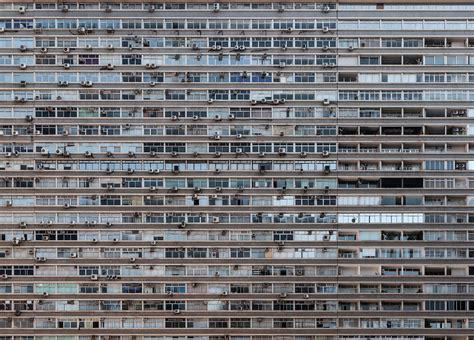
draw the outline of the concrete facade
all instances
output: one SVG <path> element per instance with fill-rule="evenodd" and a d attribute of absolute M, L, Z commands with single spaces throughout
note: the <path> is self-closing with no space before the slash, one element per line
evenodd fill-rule
<path fill-rule="evenodd" d="M 472 340 L 474 336 L 473 158 L 474 76 L 474 4 L 470 1 L 424 1 L 268 2 L 259 0 L 250 2 L 139 2 L 0 2 L 0 340 L 402 340 Z"/>

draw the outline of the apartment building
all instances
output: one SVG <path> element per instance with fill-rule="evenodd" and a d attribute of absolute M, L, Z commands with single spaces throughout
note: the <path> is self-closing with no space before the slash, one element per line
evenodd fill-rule
<path fill-rule="evenodd" d="M 345 1 L 337 2 L 249 0 L 201 1 L 14 1 L 0 2 L 0 340 L 474 340 L 474 137 L 474 4 L 469 1 Z"/>

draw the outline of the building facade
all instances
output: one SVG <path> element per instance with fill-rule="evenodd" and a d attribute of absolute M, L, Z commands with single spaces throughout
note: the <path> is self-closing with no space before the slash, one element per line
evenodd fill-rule
<path fill-rule="evenodd" d="M 402 340 L 472 340 L 474 336 L 474 193 L 474 138 L 474 4 L 470 2 L 427 1 L 269 2 L 265 1 L 181 2 L 101 2 L 86 0 L 78 2 L 0 2 L 0 340 Z"/>

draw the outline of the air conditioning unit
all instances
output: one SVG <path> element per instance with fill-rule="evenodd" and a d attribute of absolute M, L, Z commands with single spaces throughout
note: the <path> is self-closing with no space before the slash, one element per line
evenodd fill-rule
<path fill-rule="evenodd" d="M 25 14 L 26 12 L 26 6 L 19 6 L 18 9 L 19 14 Z"/>
<path fill-rule="evenodd" d="M 27 65 L 22 63 L 23 64 L 19 64 L 21 65 L 19 66 L 21 70 L 23 70 L 27 69 Z"/>
<path fill-rule="evenodd" d="M 223 118 L 218 114 L 217 113 L 214 117 L 215 122 L 216 121 L 219 121 Z"/>
<path fill-rule="evenodd" d="M 152 81 L 148 84 L 152 87 L 154 87 L 156 84 L 156 82 Z"/>
<path fill-rule="evenodd" d="M 70 69 L 70 66 L 72 66 L 68 63 L 64 63 L 63 66 L 64 69 Z"/>
<path fill-rule="evenodd" d="M 61 6 L 62 13 L 63 12 L 68 12 L 69 10 L 69 6 L 65 4 Z"/>
<path fill-rule="evenodd" d="M 286 148 L 281 147 L 278 149 L 278 153 L 281 155 L 286 153 Z"/>
<path fill-rule="evenodd" d="M 114 49 L 114 45 L 110 44 L 108 44 L 107 47 L 108 50 L 113 50 Z"/>
<path fill-rule="evenodd" d="M 156 191 L 157 191 L 157 187 L 156 186 L 152 186 L 148 189 L 153 192 Z"/>
<path fill-rule="evenodd" d="M 324 13 L 328 13 L 330 11 L 330 7 L 327 5 L 323 5 L 321 11 Z"/>
<path fill-rule="evenodd" d="M 79 27 L 77 30 L 79 34 L 85 34 L 87 33 L 87 29 L 84 27 Z"/>
<path fill-rule="evenodd" d="M 21 221 L 19 225 L 20 228 L 25 228 L 29 225 L 24 221 Z"/>
<path fill-rule="evenodd" d="M 47 261 L 46 257 L 36 257 L 36 261 L 39 262 L 46 262 Z"/>
<path fill-rule="evenodd" d="M 97 281 L 98 279 L 98 275 L 94 274 L 90 276 L 90 279 L 93 281 Z"/>
<path fill-rule="evenodd" d="M 69 83 L 68 81 L 59 81 L 58 84 L 58 86 L 62 87 L 66 87 L 70 84 Z"/>
<path fill-rule="evenodd" d="M 49 151 L 45 148 L 42 148 L 41 151 L 41 155 L 45 155 L 43 156 L 49 155 Z"/>
<path fill-rule="evenodd" d="M 26 52 L 27 51 L 27 47 L 25 45 L 21 45 L 19 48 L 21 52 Z"/>
<path fill-rule="evenodd" d="M 92 48 L 92 45 L 88 44 L 84 47 L 87 48 L 85 49 L 92 50 L 93 46 Z"/>
<path fill-rule="evenodd" d="M 136 258 L 135 257 L 131 257 L 129 260 L 129 262 L 133 263 L 136 262 Z"/>
<path fill-rule="evenodd" d="M 254 99 L 252 100 L 251 101 L 251 105 L 255 105 L 259 102 L 258 101 Z"/>
<path fill-rule="evenodd" d="M 237 154 L 242 154 L 243 153 L 243 149 L 241 148 L 237 148 L 236 151 Z"/>
<path fill-rule="evenodd" d="M 210 100 L 209 98 L 207 102 L 209 103 L 207 104 L 211 104 L 214 103 L 214 99 L 210 98 Z"/>
<path fill-rule="evenodd" d="M 258 153 L 259 158 L 260 157 L 265 157 L 266 156 L 265 152 L 261 151 Z"/>
<path fill-rule="evenodd" d="M 213 223 L 219 223 L 220 221 L 219 217 L 215 216 L 213 218 Z"/>
<path fill-rule="evenodd" d="M 107 64 L 106 68 L 108 69 L 106 70 L 113 70 L 114 69 L 114 65 L 112 64 Z"/>
<path fill-rule="evenodd" d="M 0 33 L 4 33 L 5 32 L 5 28 L 4 27 L 0 27 Z"/>
<path fill-rule="evenodd" d="M 45 47 L 44 47 L 40 49 L 40 52 L 43 53 L 47 53 L 48 51 L 49 50 Z"/>
<path fill-rule="evenodd" d="M 327 105 L 326 106 L 331 104 L 330 100 L 326 98 L 326 100 L 325 98 L 322 102 L 323 105 Z"/>
<path fill-rule="evenodd" d="M 186 226 L 186 222 L 182 221 L 184 222 L 181 222 L 178 226 L 178 228 L 185 228 Z"/>
<path fill-rule="evenodd" d="M 302 151 L 300 154 L 300 157 L 304 158 L 307 157 L 307 152 L 306 151 Z"/>
<path fill-rule="evenodd" d="M 81 86 L 86 87 L 91 87 L 93 86 L 93 82 L 91 81 L 81 81 Z"/>
<path fill-rule="evenodd" d="M 329 27 L 323 27 L 322 32 L 324 33 L 328 33 L 329 31 Z"/>
<path fill-rule="evenodd" d="M 77 258 L 78 256 L 78 254 L 74 252 L 72 253 L 70 253 L 70 258 Z"/>
<path fill-rule="evenodd" d="M 172 313 L 176 314 L 180 314 L 181 313 L 180 309 L 176 309 L 172 311 L 174 312 Z"/>
<path fill-rule="evenodd" d="M 328 157 L 330 155 L 329 151 L 323 151 L 322 154 L 323 157 Z"/>
<path fill-rule="evenodd" d="M 212 6 L 213 12 L 218 12 L 220 9 L 220 4 L 218 3 L 213 3 Z"/>
<path fill-rule="evenodd" d="M 230 120 L 234 120 L 235 119 L 235 115 L 233 114 L 229 114 L 228 120 L 229 119 Z"/>
<path fill-rule="evenodd" d="M 154 5 L 150 5 L 148 9 L 148 12 L 152 13 L 155 12 L 156 8 Z"/>
<path fill-rule="evenodd" d="M 242 134 L 237 134 L 236 137 L 237 139 L 241 139 L 243 137 Z"/>

